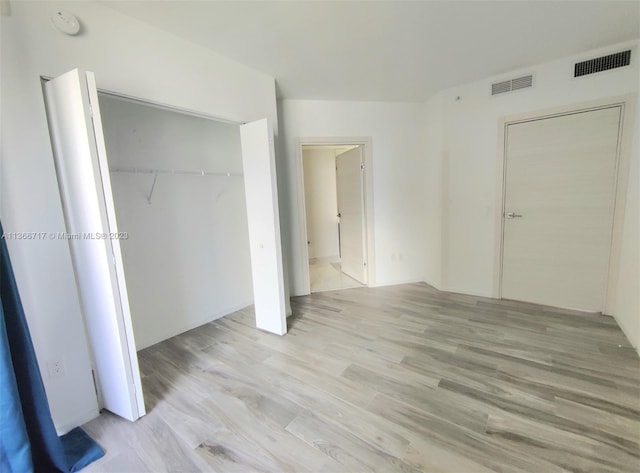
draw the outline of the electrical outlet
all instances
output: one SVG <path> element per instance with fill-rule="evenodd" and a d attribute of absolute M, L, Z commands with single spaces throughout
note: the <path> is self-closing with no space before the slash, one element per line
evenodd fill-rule
<path fill-rule="evenodd" d="M 50 378 L 63 377 L 65 374 L 65 368 L 61 359 L 56 361 L 50 362 L 47 365 L 48 373 Z"/>

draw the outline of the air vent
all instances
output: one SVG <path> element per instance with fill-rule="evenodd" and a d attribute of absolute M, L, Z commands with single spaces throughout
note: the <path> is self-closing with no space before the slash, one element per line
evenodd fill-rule
<path fill-rule="evenodd" d="M 512 90 L 516 90 L 524 88 L 527 88 L 532 86 L 532 75 L 522 77 L 518 78 L 511 81 L 512 86 Z"/>
<path fill-rule="evenodd" d="M 500 94 L 503 93 L 512 91 L 511 86 L 511 80 L 507 81 L 492 84 L 492 95 Z"/>
<path fill-rule="evenodd" d="M 574 73 L 574 77 L 579 77 L 616 68 L 627 66 L 630 64 L 631 50 L 627 50 L 613 54 L 596 58 L 581 62 L 575 64 Z"/>
<path fill-rule="evenodd" d="M 532 87 L 533 83 L 533 77 L 534 76 L 530 75 L 525 76 L 505 81 L 492 84 L 491 91 L 491 95 L 495 95 L 513 91 L 525 88 Z"/>

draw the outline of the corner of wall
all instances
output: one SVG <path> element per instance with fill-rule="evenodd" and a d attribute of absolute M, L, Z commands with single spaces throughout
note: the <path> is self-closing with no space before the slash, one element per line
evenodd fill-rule
<path fill-rule="evenodd" d="M 640 293 L 638 289 L 640 285 L 640 166 L 640 105 L 636 102 L 635 121 L 632 125 L 634 132 L 631 148 L 631 160 L 629 170 L 629 180 L 627 184 L 627 194 L 618 271 L 613 314 L 614 318 L 640 356 Z M 638 78 L 636 101 L 640 99 L 640 78 Z"/>
<path fill-rule="evenodd" d="M 424 268 L 424 279 L 426 283 L 440 290 L 442 289 L 443 277 L 443 224 L 443 208 L 444 198 L 448 183 L 443 173 L 443 164 L 445 143 L 444 122 L 444 110 L 443 93 L 439 92 L 423 103 L 421 118 L 421 140 L 420 147 L 425 165 L 425 184 L 424 207 L 425 215 L 424 236 L 423 240 L 426 244 Z"/>

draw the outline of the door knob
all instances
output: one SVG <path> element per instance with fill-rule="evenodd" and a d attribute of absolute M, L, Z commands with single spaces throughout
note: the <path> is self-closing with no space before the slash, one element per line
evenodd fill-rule
<path fill-rule="evenodd" d="M 519 218 L 523 217 L 523 215 L 514 213 L 515 212 L 510 212 L 506 214 L 506 216 L 508 219 Z"/>

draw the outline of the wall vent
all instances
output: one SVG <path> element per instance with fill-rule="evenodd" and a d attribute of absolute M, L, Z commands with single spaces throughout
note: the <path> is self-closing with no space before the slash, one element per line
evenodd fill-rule
<path fill-rule="evenodd" d="M 576 63 L 574 69 L 574 77 L 579 77 L 595 73 L 630 65 L 631 50 L 624 51 Z"/>
<path fill-rule="evenodd" d="M 510 80 L 494 83 L 492 84 L 491 89 L 491 95 L 495 95 L 513 91 L 525 88 L 532 87 L 533 83 L 533 76 L 531 75 L 521 77 Z"/>

